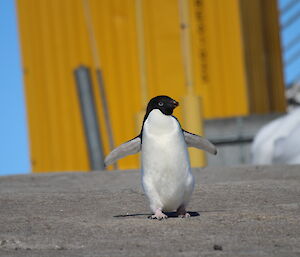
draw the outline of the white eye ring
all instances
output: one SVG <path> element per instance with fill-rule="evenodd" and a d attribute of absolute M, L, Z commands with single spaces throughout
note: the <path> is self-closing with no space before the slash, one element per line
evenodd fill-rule
<path fill-rule="evenodd" d="M 159 106 L 163 106 L 163 102 L 159 102 L 158 104 Z"/>

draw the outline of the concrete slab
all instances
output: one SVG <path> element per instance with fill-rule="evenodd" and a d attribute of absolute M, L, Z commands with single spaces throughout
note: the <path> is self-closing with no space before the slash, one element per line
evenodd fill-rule
<path fill-rule="evenodd" d="M 167 220 L 159 221 L 146 219 L 150 214 L 147 201 L 141 190 L 139 171 L 125 171 L 82 173 L 56 173 L 40 175 L 27 175 L 0 177 L 0 256 L 181 256 L 300 256 L 300 166 L 273 166 L 267 167 L 242 166 L 238 167 L 210 167 L 194 170 L 197 183 L 189 208 L 193 217 L 184 220 L 173 216 Z"/>
<path fill-rule="evenodd" d="M 230 165 L 228 166 L 238 165 L 251 164 L 252 160 L 251 151 L 251 141 L 246 142 L 242 139 L 253 139 L 257 132 L 265 125 L 271 121 L 283 115 L 278 113 L 273 113 L 271 114 L 255 115 L 234 117 L 230 118 L 226 118 L 207 120 L 206 119 L 204 123 L 205 137 L 209 139 L 213 142 L 219 142 L 218 147 L 218 157 L 208 154 L 206 154 L 207 158 L 207 162 L 209 166 L 219 166 Z M 229 143 L 230 141 L 237 141 L 234 143 Z M 221 145 L 220 142 L 223 142 Z M 227 141 L 228 143 L 224 143 Z"/>

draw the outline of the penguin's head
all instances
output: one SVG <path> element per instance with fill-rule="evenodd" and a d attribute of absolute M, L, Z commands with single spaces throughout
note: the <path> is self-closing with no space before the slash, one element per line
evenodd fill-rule
<path fill-rule="evenodd" d="M 170 96 L 160 95 L 162 96 L 157 96 L 151 99 L 148 104 L 147 107 L 146 115 L 150 113 L 151 111 L 155 109 L 159 109 L 163 114 L 168 115 L 172 115 L 173 111 L 179 104 L 177 101 L 169 97 Z"/>

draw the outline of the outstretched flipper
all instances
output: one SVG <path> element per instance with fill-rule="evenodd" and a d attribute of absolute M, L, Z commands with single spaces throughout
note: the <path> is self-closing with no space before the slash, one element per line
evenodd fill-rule
<path fill-rule="evenodd" d="M 215 155 L 216 153 L 217 155 L 217 148 L 208 140 L 202 137 L 184 130 L 183 131 L 185 141 L 188 147 L 194 147 L 208 152 Z"/>
<path fill-rule="evenodd" d="M 109 153 L 109 155 L 105 158 L 104 162 L 106 166 L 113 164 L 115 162 L 120 159 L 129 155 L 132 155 L 138 153 L 141 149 L 141 139 L 140 135 L 122 144 Z M 183 133 L 185 140 L 185 141 L 188 147 L 194 147 L 199 149 L 204 150 L 212 154 L 217 154 L 217 150 L 215 146 L 208 140 L 202 137 L 184 130 L 183 129 Z"/>
<path fill-rule="evenodd" d="M 104 161 L 105 165 L 107 166 L 112 164 L 118 160 L 126 156 L 138 153 L 141 149 L 141 140 L 140 136 L 138 136 L 122 144 L 109 153 L 108 157 L 107 155 Z"/>

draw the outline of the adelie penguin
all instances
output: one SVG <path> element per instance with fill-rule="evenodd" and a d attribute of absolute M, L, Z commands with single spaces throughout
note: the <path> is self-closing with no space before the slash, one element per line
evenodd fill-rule
<path fill-rule="evenodd" d="M 194 178 L 191 169 L 187 147 L 193 147 L 201 149 L 213 154 L 217 153 L 216 147 L 206 139 L 186 131 L 182 129 L 180 124 L 176 118 L 172 115 L 174 110 L 180 103 L 167 96 L 158 96 L 151 99 L 148 103 L 142 126 L 141 133 L 136 137 L 121 145 L 112 151 L 105 159 L 105 164 L 109 165 L 121 158 L 142 151 L 142 185 L 145 193 L 149 200 L 151 209 L 154 213 L 151 218 L 160 220 L 168 218 L 164 212 L 176 211 L 179 217 L 188 217 L 190 216 L 186 209 L 188 203 L 194 188 Z"/>

